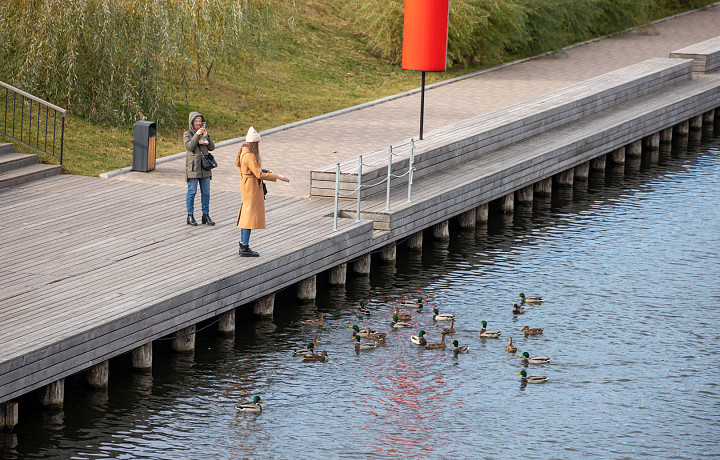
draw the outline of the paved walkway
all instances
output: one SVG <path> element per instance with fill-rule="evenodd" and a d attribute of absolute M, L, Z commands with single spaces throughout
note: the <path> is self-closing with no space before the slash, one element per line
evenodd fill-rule
<path fill-rule="evenodd" d="M 670 52 L 720 35 L 720 6 L 711 8 L 658 23 L 649 34 L 630 33 L 605 39 L 570 49 L 561 56 L 538 58 L 426 91 L 425 133 L 471 117 L 530 99 L 653 57 L 669 57 Z M 264 136 L 261 146 L 264 167 L 289 176 L 292 183 L 268 184 L 270 194 L 306 197 L 309 193 L 311 170 L 365 153 L 418 134 L 420 95 L 416 94 Z M 133 172 L 116 176 L 113 180 L 123 180 L 170 184 L 184 187 L 184 158 L 159 164 L 156 170 L 150 173 Z M 239 174 L 233 163 L 240 145 L 229 145 L 216 150 L 219 167 L 215 170 L 212 185 L 213 189 L 238 190 Z M 185 201 L 179 196 L 179 206 Z"/>

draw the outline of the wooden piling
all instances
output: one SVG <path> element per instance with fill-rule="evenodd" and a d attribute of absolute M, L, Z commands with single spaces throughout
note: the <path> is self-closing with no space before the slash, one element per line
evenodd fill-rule
<path fill-rule="evenodd" d="M 515 191 L 515 197 L 516 201 L 520 204 L 527 205 L 532 205 L 533 201 L 534 190 L 534 186 L 532 184 Z"/>
<path fill-rule="evenodd" d="M 370 274 L 371 266 L 371 254 L 369 253 L 362 256 L 353 263 L 353 273 L 360 275 L 366 276 Z"/>
<path fill-rule="evenodd" d="M 686 120 L 674 126 L 673 129 L 674 135 L 679 136 L 688 136 L 689 132 L 689 120 Z"/>
<path fill-rule="evenodd" d="M 329 283 L 332 285 L 342 285 L 346 284 L 346 280 L 347 264 L 343 263 L 334 267 L 329 270 Z"/>
<path fill-rule="evenodd" d="M 555 179 L 556 183 L 559 187 L 572 187 L 574 180 L 574 168 L 570 168 L 566 170 L 559 173 L 555 175 Z"/>
<path fill-rule="evenodd" d="M 274 293 L 256 300 L 253 304 L 253 313 L 258 316 L 272 317 L 274 312 L 274 303 L 275 295 Z"/>
<path fill-rule="evenodd" d="M 488 221 L 489 215 L 489 203 L 479 205 L 476 209 L 476 221 L 479 222 L 484 223 Z"/>
<path fill-rule="evenodd" d="M 87 382 L 91 387 L 100 389 L 101 388 L 107 388 L 108 384 L 109 376 L 109 361 L 107 360 L 100 363 L 89 368 L 85 373 Z"/>
<path fill-rule="evenodd" d="M 380 253 L 380 258 L 383 262 L 388 263 L 394 263 L 396 259 L 396 242 L 392 242 L 383 247 Z"/>
<path fill-rule="evenodd" d="M 590 163 L 590 169 L 594 171 L 604 171 L 606 168 L 607 157 L 608 155 L 606 154 L 592 159 Z M 623 157 L 624 155 L 624 150 L 623 152 Z"/>
<path fill-rule="evenodd" d="M 18 407 L 18 403 L 14 401 L 9 401 L 4 403 L 0 403 L 0 430 L 7 429 L 11 429 L 18 424 L 18 418 L 19 412 Z"/>
<path fill-rule="evenodd" d="M 510 193 L 501 198 L 501 210 L 502 214 L 512 214 L 514 211 L 514 193 Z"/>
<path fill-rule="evenodd" d="M 535 183 L 534 184 L 534 194 L 538 196 L 546 197 L 550 197 L 552 194 L 552 177 L 548 177 L 550 178 L 543 179 Z"/>
<path fill-rule="evenodd" d="M 703 117 L 704 116 L 700 115 L 699 116 L 693 117 L 689 120 L 690 124 L 690 130 L 700 130 L 702 129 L 703 121 Z"/>
<path fill-rule="evenodd" d="M 642 142 L 643 141 L 639 140 L 627 145 L 625 149 L 625 152 L 626 156 L 637 157 L 641 156 L 642 152 Z"/>
<path fill-rule="evenodd" d="M 672 127 L 664 129 L 660 133 L 660 142 L 664 144 L 672 144 L 673 129 Z"/>
<path fill-rule="evenodd" d="M 174 337 L 171 343 L 172 349 L 178 352 L 190 352 L 194 350 L 195 346 L 195 339 L 196 325 L 192 325 L 179 330 L 174 333 Z"/>
<path fill-rule="evenodd" d="M 609 154 L 609 160 L 610 164 L 616 165 L 620 165 L 625 164 L 626 158 L 626 147 L 620 147 Z"/>
<path fill-rule="evenodd" d="M 413 234 L 408 240 L 407 245 L 410 249 L 418 251 L 422 251 L 423 239 L 423 232 L 422 230 Z"/>
<path fill-rule="evenodd" d="M 660 145 L 660 133 L 658 132 L 644 138 L 643 141 L 643 146 L 645 150 L 649 151 L 654 150 L 658 150 Z"/>
<path fill-rule="evenodd" d="M 574 169 L 574 180 L 581 181 L 587 181 L 589 178 L 590 165 L 590 161 L 588 161 L 576 166 Z"/>
<path fill-rule="evenodd" d="M 230 335 L 234 334 L 235 328 L 235 308 L 228 311 L 219 315 L 218 324 L 218 332 L 222 334 Z"/>
<path fill-rule="evenodd" d="M 439 239 L 449 239 L 450 235 L 449 234 L 449 221 L 445 220 L 433 226 L 432 229 L 434 238 Z"/>
<path fill-rule="evenodd" d="M 476 210 L 477 209 L 473 208 L 463 213 L 458 216 L 458 224 L 460 228 L 465 229 L 474 229 L 476 224 Z"/>
<path fill-rule="evenodd" d="M 132 350 L 132 365 L 133 369 L 140 370 L 147 370 L 152 368 L 152 341 L 145 344 Z"/>
<path fill-rule="evenodd" d="M 64 402 L 64 378 L 49 384 L 44 387 L 40 390 L 40 403 L 46 407 L 55 407 L 59 408 L 63 406 Z"/>
<path fill-rule="evenodd" d="M 304 301 L 310 301 L 316 299 L 317 283 L 317 279 L 316 275 L 312 275 L 302 280 L 297 283 L 296 294 L 297 298 Z"/>

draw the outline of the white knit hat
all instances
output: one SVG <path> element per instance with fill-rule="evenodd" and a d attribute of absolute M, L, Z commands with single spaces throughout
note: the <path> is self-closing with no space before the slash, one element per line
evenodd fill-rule
<path fill-rule="evenodd" d="M 246 136 L 246 142 L 259 142 L 261 139 L 261 137 L 257 131 L 252 127 L 250 127 Z"/>

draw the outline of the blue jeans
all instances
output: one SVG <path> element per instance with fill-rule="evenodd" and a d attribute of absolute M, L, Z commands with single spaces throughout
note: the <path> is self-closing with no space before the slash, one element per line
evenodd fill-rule
<path fill-rule="evenodd" d="M 247 229 L 241 228 L 241 243 L 245 245 L 249 245 L 249 241 L 250 237 L 251 229 Z"/>
<path fill-rule="evenodd" d="M 210 190 L 210 184 L 211 178 L 207 177 L 205 178 L 192 178 L 187 180 L 186 210 L 188 214 L 194 214 L 194 202 L 197 191 L 198 181 L 200 185 L 202 214 L 209 214 Z"/>

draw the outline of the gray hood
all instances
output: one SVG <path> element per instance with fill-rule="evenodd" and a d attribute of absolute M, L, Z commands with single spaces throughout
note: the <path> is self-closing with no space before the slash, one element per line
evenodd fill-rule
<path fill-rule="evenodd" d="M 201 113 L 197 112 L 190 112 L 189 117 L 189 130 L 193 133 L 195 133 L 195 130 L 193 126 L 193 120 L 198 116 L 202 118 L 203 122 L 205 122 L 206 121 L 204 117 Z"/>

